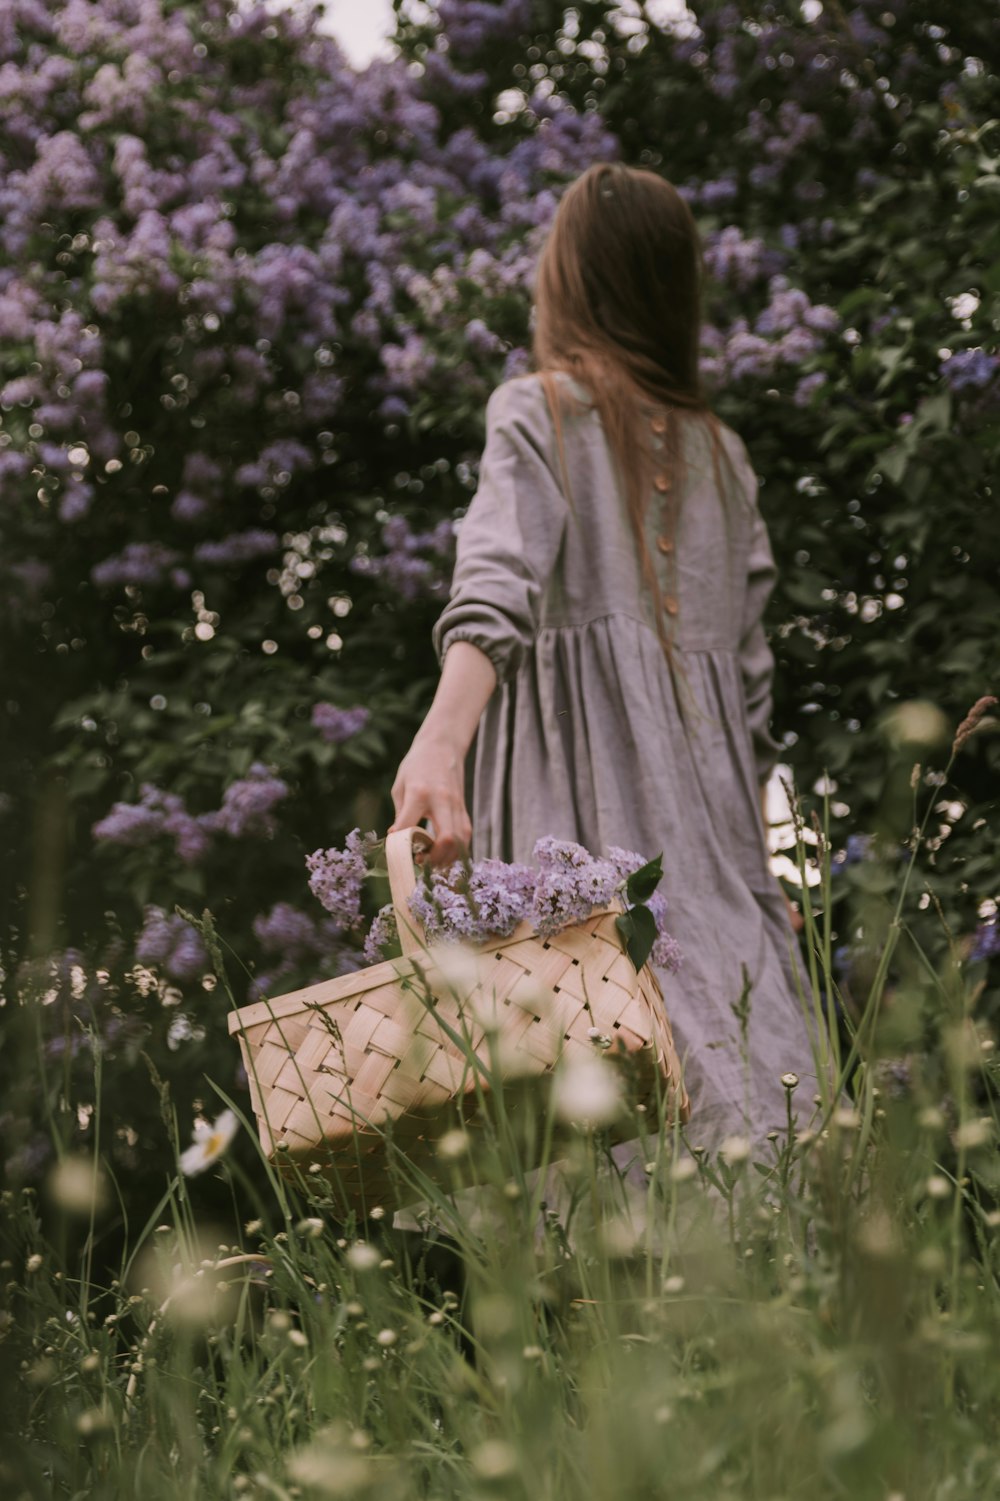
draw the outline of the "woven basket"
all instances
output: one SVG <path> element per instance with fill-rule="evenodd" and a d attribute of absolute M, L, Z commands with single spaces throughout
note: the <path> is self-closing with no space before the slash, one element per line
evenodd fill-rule
<path fill-rule="evenodd" d="M 474 1128 L 491 1068 L 506 1083 L 550 1075 L 559 1059 L 594 1055 L 593 1030 L 611 1041 L 609 1055 L 627 1055 L 632 1104 L 648 1108 L 661 1098 L 686 1121 L 689 1108 L 660 987 L 649 965 L 636 973 L 614 924 L 620 908 L 603 909 L 545 939 L 524 922 L 509 937 L 477 947 L 475 977 L 457 979 L 444 949 L 430 948 L 407 903 L 417 881 L 412 847 L 430 844 L 422 830 L 404 830 L 387 836 L 386 856 L 403 957 L 244 1008 L 230 1015 L 229 1031 L 239 1039 L 263 1146 L 273 1163 L 293 1173 L 317 1162 L 350 1204 L 387 1205 L 399 1201 L 398 1173 L 391 1173 L 388 1140 L 433 1179 L 440 1173 L 436 1141 L 459 1117 Z M 546 1091 L 536 1088 L 519 1093 L 537 1111 L 544 1109 Z"/>

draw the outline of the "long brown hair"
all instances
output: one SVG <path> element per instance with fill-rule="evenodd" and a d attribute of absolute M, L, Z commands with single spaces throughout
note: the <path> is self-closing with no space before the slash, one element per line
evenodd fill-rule
<path fill-rule="evenodd" d="M 619 475 L 640 558 L 642 576 L 654 600 L 657 629 L 669 656 L 669 640 L 658 577 L 647 547 L 645 521 L 652 475 L 649 408 L 659 409 L 664 449 L 655 461 L 658 471 L 667 472 L 674 508 L 682 491 L 684 456 L 681 420 L 700 420 L 710 429 L 716 479 L 720 486 L 718 420 L 710 409 L 699 371 L 703 254 L 699 233 L 689 207 L 673 185 L 655 173 L 616 164 L 597 164 L 588 169 L 563 195 L 537 266 L 535 289 L 534 365 L 539 372 L 565 371 L 587 390 L 598 410 Z M 561 453 L 563 413 L 573 411 L 572 396 L 547 384 Z"/>

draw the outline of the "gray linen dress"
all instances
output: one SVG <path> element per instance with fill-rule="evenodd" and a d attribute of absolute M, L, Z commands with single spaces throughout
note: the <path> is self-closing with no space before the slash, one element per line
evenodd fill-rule
<path fill-rule="evenodd" d="M 563 420 L 565 471 L 541 379 L 527 375 L 504 383 L 491 396 L 478 489 L 460 526 L 451 594 L 432 636 L 440 659 L 454 641 L 471 641 L 490 658 L 499 683 L 482 717 L 476 738 L 472 803 L 473 855 L 529 861 L 535 841 L 544 834 L 577 841 L 595 854 L 617 845 L 652 857 L 662 851 L 671 930 L 684 952 L 680 972 L 659 974 L 693 1106 L 687 1141 L 713 1149 L 729 1133 L 760 1140 L 787 1122 L 782 1074 L 792 1070 L 802 1081 L 795 1099 L 811 1111 L 815 1082 L 812 1048 L 795 981 L 794 941 L 778 885 L 768 870 L 758 793 L 778 754 L 769 732 L 773 659 L 760 619 L 776 573 L 756 499 L 757 481 L 741 439 L 722 423 L 719 430 L 735 469 L 720 461 L 721 494 L 706 430 L 699 419 L 681 418 L 687 473 L 676 526 L 676 573 L 657 547 L 659 495 L 650 496 L 648 543 L 671 599 L 675 676 L 660 643 L 615 468 L 596 408 Z M 746 1044 L 733 1010 L 744 988 L 744 967 L 752 987 Z M 561 375 L 578 397 L 587 398 L 580 386 Z"/>

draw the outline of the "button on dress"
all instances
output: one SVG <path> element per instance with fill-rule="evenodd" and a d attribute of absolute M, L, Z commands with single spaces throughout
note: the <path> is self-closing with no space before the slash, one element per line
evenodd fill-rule
<path fill-rule="evenodd" d="M 798 1097 L 811 1106 L 816 1074 L 794 957 L 794 941 L 778 884 L 769 872 L 760 817 L 760 790 L 778 754 L 769 730 L 773 660 L 761 620 L 776 575 L 765 527 L 757 506 L 757 482 L 743 443 L 724 423 L 717 426 L 731 463 L 713 463 L 710 434 L 702 418 L 678 413 L 687 473 L 665 531 L 661 503 L 673 479 L 655 464 L 647 512 L 648 544 L 658 576 L 672 646 L 673 672 L 661 643 L 615 467 L 597 411 L 579 385 L 560 374 L 586 409 L 564 415 L 562 459 L 542 380 L 534 375 L 509 380 L 491 395 L 477 492 L 460 524 L 451 596 L 433 631 L 439 659 L 455 641 L 471 641 L 490 658 L 499 679 L 475 736 L 472 812 L 474 856 L 526 861 L 543 834 L 576 841 L 597 855 L 614 845 L 663 859 L 670 931 L 683 949 L 678 973 L 658 972 L 692 1104 L 688 1141 L 712 1149 L 729 1133 L 760 1139 L 788 1123 L 782 1074 L 793 1071 L 802 1079 Z M 666 420 L 650 408 L 650 442 L 661 445 Z M 749 1014 L 744 1037 L 735 1010 L 749 983 Z"/>

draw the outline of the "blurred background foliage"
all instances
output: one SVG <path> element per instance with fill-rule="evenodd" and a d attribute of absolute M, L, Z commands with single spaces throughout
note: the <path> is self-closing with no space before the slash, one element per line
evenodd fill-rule
<path fill-rule="evenodd" d="M 209 1101 L 204 1076 L 238 1090 L 237 1059 L 198 938 L 173 909 L 212 907 L 241 989 L 289 990 L 355 960 L 306 892 L 303 856 L 357 825 L 385 829 L 392 774 L 434 690 L 430 629 L 448 584 L 452 523 L 474 492 L 488 392 L 527 364 L 531 267 L 562 187 L 594 160 L 617 158 L 664 173 L 687 195 L 704 234 L 708 273 L 704 357 L 717 411 L 747 440 L 782 576 L 768 615 L 778 663 L 775 728 L 802 792 L 828 801 L 843 1004 L 860 991 L 921 791 L 939 797 L 897 961 L 915 1000 L 897 1013 L 892 1049 L 917 1054 L 935 1031 L 919 975 L 948 949 L 987 968 L 996 950 L 998 737 L 989 718 L 944 780 L 950 736 L 971 703 L 997 686 L 996 472 L 1000 422 L 1000 98 L 996 7 L 912 0 L 697 3 L 686 17 L 655 20 L 644 4 L 396 0 L 398 57 L 354 72 L 308 11 L 189 0 L 11 0 L 0 19 L 0 585 L 5 727 L 0 750 L 7 1177 L 30 1182 L 51 1152 L 45 1109 L 67 1141 L 88 1135 L 88 1110 L 60 1111 L 70 1070 L 91 1074 L 95 1049 L 114 1090 L 113 1160 L 125 1171 L 165 1161 L 155 1077 L 170 1080 L 180 1112 Z M 43 1099 L 22 1047 L 41 1050 L 57 1068 Z M 979 1006 L 988 1020 L 999 1002 L 995 975 Z M 15 1004 L 40 986 L 46 1005 Z"/>

